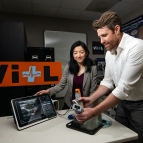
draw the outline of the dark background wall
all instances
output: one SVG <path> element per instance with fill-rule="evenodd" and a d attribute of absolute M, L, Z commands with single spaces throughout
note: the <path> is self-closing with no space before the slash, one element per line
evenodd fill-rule
<path fill-rule="evenodd" d="M 0 21 L 0 61 L 25 61 L 25 57 L 26 41 L 26 37 L 25 33 L 24 24 L 21 22 L 2 21 Z M 6 116 L 11 115 L 11 110 L 10 103 L 11 99 L 16 98 L 18 98 L 26 96 L 26 87 L 18 86 L 20 87 L 0 87 L 0 116 Z M 9 80 L 11 80 L 10 78 Z"/>
<path fill-rule="evenodd" d="M 75 20 L 66 19 L 58 18 L 54 18 L 37 16 L 33 16 L 16 14 L 4 13 L 0 12 L 0 20 L 5 20 L 23 22 L 24 24 L 27 37 L 27 46 L 32 47 L 44 47 L 44 31 L 46 30 L 61 31 L 72 32 L 83 33 L 87 34 L 87 44 L 90 51 L 90 58 L 94 59 L 97 58 L 104 57 L 104 55 L 93 55 L 92 52 L 92 41 L 100 41 L 96 33 L 97 32 L 93 30 L 91 21 Z"/>

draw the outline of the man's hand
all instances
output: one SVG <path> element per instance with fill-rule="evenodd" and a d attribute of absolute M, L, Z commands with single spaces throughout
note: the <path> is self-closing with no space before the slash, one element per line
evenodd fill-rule
<path fill-rule="evenodd" d="M 114 106 L 118 104 L 118 103 L 122 100 L 116 97 L 116 96 L 111 93 L 106 99 L 99 104 L 93 108 L 84 108 L 84 112 L 83 112 L 80 114 L 75 114 L 75 116 L 77 120 L 77 121 L 82 122 L 84 122 L 91 118 L 100 114 Z M 90 96 L 91 99 L 89 100 L 84 100 L 89 102 L 88 103 L 92 101 L 92 99 Z"/>
<path fill-rule="evenodd" d="M 77 120 L 78 121 L 82 123 L 86 121 L 94 116 L 94 108 L 84 108 L 84 112 L 83 112 L 80 114 L 75 114 L 75 116 Z"/>
<path fill-rule="evenodd" d="M 49 93 L 49 89 L 45 90 L 41 90 L 36 93 L 35 94 L 34 96 L 45 94 Z"/>
<path fill-rule="evenodd" d="M 80 97 L 78 100 L 83 102 L 85 108 L 86 107 L 87 107 L 93 103 L 92 98 L 90 97 Z"/>

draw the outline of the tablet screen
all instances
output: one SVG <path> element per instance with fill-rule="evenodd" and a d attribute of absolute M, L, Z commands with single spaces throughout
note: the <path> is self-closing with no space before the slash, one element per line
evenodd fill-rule
<path fill-rule="evenodd" d="M 31 124 L 36 123 L 38 123 L 40 121 L 44 121 L 44 120 L 53 118 L 57 115 L 54 107 L 50 97 L 49 95 L 43 95 L 39 96 L 33 96 L 16 99 L 13 99 L 12 101 L 13 107 L 15 112 L 14 112 L 16 120 L 18 127 L 19 128 L 24 127 Z"/>

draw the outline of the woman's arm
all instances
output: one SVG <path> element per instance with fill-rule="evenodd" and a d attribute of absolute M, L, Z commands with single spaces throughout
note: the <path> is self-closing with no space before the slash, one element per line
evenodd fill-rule
<path fill-rule="evenodd" d="M 61 79 L 59 83 L 55 86 L 46 90 L 41 90 L 36 93 L 35 92 L 35 96 L 44 94 L 48 94 L 48 92 L 51 96 L 59 92 L 64 89 L 67 83 L 67 78 L 69 70 L 69 65 L 67 64 L 64 69 L 63 72 L 62 78 Z"/>
<path fill-rule="evenodd" d="M 63 72 L 62 77 L 59 83 L 58 84 L 51 88 L 49 88 L 50 95 L 53 95 L 59 92 L 64 89 L 67 84 L 67 79 L 69 71 L 69 64 L 67 64 L 64 69 Z"/>
<path fill-rule="evenodd" d="M 90 95 L 94 93 L 97 88 L 97 67 L 96 66 L 92 66 L 91 71 L 91 82 L 90 91 Z"/>

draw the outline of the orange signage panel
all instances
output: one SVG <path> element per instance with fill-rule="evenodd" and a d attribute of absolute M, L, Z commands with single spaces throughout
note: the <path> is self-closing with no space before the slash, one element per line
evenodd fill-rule
<path fill-rule="evenodd" d="M 52 84 L 56 84 L 60 81 L 62 74 L 62 63 L 60 62 L 0 62 L 0 87 L 13 86 L 21 86 L 38 85 Z"/>

